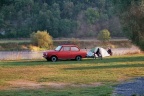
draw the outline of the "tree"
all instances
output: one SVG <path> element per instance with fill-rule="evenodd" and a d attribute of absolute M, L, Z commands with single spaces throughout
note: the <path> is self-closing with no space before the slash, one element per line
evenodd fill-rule
<path fill-rule="evenodd" d="M 32 44 L 41 48 L 46 48 L 51 49 L 53 45 L 53 41 L 51 35 L 50 37 L 49 33 L 46 32 L 48 31 L 37 31 L 36 33 L 34 32 L 30 35 Z"/>
<path fill-rule="evenodd" d="M 71 18 L 72 18 L 74 12 L 73 11 L 74 7 L 73 2 L 68 1 L 64 1 L 62 13 L 62 17 Z"/>
<path fill-rule="evenodd" d="M 92 8 L 88 8 L 85 13 L 86 17 L 88 23 L 93 24 L 98 20 L 100 16 L 97 10 Z"/>
<path fill-rule="evenodd" d="M 58 37 L 62 34 L 59 34 L 59 29 L 61 17 L 60 15 L 60 13 L 61 15 L 60 8 L 59 4 L 55 3 L 52 5 L 51 12 L 52 10 L 52 15 L 50 19 L 51 20 L 50 25 L 51 26 L 50 33 L 53 37 Z M 52 29 L 52 30 L 51 31 L 51 29 Z"/>
<path fill-rule="evenodd" d="M 99 39 L 97 40 L 100 40 L 104 42 L 107 41 L 109 41 L 111 37 L 110 38 L 110 33 L 107 29 L 103 29 L 105 30 L 100 31 L 97 38 Z"/>
<path fill-rule="evenodd" d="M 67 37 L 73 32 L 74 26 L 74 22 L 73 22 L 68 19 L 62 19 L 60 23 L 60 33 L 62 36 Z"/>
<path fill-rule="evenodd" d="M 93 30 L 91 31 L 94 35 L 102 29 L 110 29 L 113 35 L 113 29 L 110 28 L 108 22 L 112 16 L 111 13 L 113 12 L 112 10 L 113 8 L 109 1 L 111 0 L 0 0 L 0 33 L 6 32 L 5 33 L 2 37 L 7 38 L 29 38 L 30 34 L 35 31 L 40 30 L 49 30 L 49 34 L 55 38 L 56 37 L 62 37 L 75 36 L 76 33 L 81 33 L 77 35 L 79 37 L 83 36 L 87 37 L 87 34 L 88 30 Z"/>
<path fill-rule="evenodd" d="M 117 0 L 112 0 L 115 5 L 115 9 L 118 11 L 116 11 L 118 16 L 120 17 L 122 26 L 123 26 L 123 30 L 124 32 L 131 41 L 132 39 L 132 42 L 138 46 L 143 50 L 144 50 L 144 31 L 143 33 L 144 29 L 144 5 L 143 0 L 119 0 L 115 1 Z"/>

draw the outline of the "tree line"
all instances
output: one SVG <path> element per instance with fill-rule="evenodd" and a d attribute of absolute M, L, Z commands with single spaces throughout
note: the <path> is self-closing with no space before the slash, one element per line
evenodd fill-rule
<path fill-rule="evenodd" d="M 112 0 L 115 7 L 115 10 L 118 17 L 119 15 L 120 21 L 121 19 L 121 23 L 123 30 L 124 34 L 135 44 L 138 46 L 139 46 L 140 49 L 144 50 L 144 1 L 142 0 Z"/>
<path fill-rule="evenodd" d="M 96 38 L 98 34 L 101 30 L 106 29 L 110 31 L 112 37 L 120 37 L 124 36 L 122 32 L 120 22 L 119 24 L 119 19 L 114 13 L 114 8 L 112 2 L 109 1 L 111 0 L 1 0 L 0 3 L 0 38 L 29 38 L 31 33 L 35 32 L 39 30 L 42 31 L 47 30 L 51 36 L 55 38 L 60 37 L 94 37 Z"/>

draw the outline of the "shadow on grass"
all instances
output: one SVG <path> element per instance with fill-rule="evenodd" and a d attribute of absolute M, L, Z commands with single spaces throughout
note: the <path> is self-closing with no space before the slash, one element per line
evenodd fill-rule
<path fill-rule="evenodd" d="M 136 56 L 128 57 L 124 56 L 126 57 L 121 57 L 117 58 L 119 57 L 111 58 L 106 58 L 106 61 L 110 62 L 108 63 L 113 62 L 131 62 L 129 61 L 133 62 L 134 61 L 135 62 L 140 61 L 144 61 L 144 56 Z"/>
<path fill-rule="evenodd" d="M 69 68 L 65 68 L 65 70 L 83 70 L 96 69 L 103 69 L 116 68 L 128 68 L 132 67 L 130 68 L 139 67 L 144 67 L 144 64 L 134 64 L 130 65 L 126 64 L 124 65 L 114 65 L 100 66 L 95 66 L 85 67 L 81 67 Z"/>
<path fill-rule="evenodd" d="M 32 66 L 45 65 L 58 65 L 71 64 L 82 64 L 87 62 L 87 60 L 78 61 L 72 60 L 60 60 L 56 62 L 49 61 L 43 60 L 22 60 L 20 61 L 4 61 L 0 62 L 0 66 Z"/>
<path fill-rule="evenodd" d="M 60 60 L 56 62 L 54 62 L 43 60 L 28 60 L 12 61 L 4 61 L 0 62 L 0 66 L 31 66 L 46 65 L 61 65 L 68 64 L 66 65 L 71 64 L 69 65 L 74 64 L 87 64 L 89 65 L 96 64 L 100 63 L 98 64 L 104 64 L 104 66 L 98 66 L 88 67 L 84 68 L 86 67 L 72 68 L 68 70 L 72 70 L 85 69 L 94 69 L 98 68 L 96 69 L 111 68 L 115 68 L 130 67 L 144 67 L 144 65 L 143 64 L 139 64 L 127 65 L 129 64 L 124 65 L 120 65 L 121 63 L 132 62 L 144 62 L 144 56 L 138 56 L 128 57 L 124 56 L 126 57 L 111 57 L 105 58 L 102 60 L 98 58 L 96 59 L 91 58 L 89 59 L 83 59 L 82 61 L 68 60 Z M 110 65 L 111 63 L 115 63 L 113 62 L 119 63 L 119 65 Z"/>
<path fill-rule="evenodd" d="M 140 63 L 136 63 L 139 62 L 144 62 L 144 56 L 139 56 L 135 57 L 127 57 L 113 58 L 106 58 L 102 60 L 98 59 L 100 60 L 94 60 L 96 61 L 92 60 L 90 60 L 92 61 L 88 63 L 90 64 L 90 63 L 94 62 L 99 63 L 101 65 L 103 66 L 92 66 L 82 67 L 84 66 L 79 67 L 67 68 L 64 69 L 67 70 L 82 70 L 97 69 L 102 69 L 117 68 L 129 68 L 140 67 L 144 67 L 144 64 Z M 131 64 L 131 62 L 135 62 L 135 64 Z M 115 63 L 118 65 L 112 65 L 110 64 L 114 64 Z"/>

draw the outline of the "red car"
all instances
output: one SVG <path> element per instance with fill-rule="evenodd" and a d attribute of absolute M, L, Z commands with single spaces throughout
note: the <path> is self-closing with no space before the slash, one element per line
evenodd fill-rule
<path fill-rule="evenodd" d="M 81 51 L 79 47 L 75 45 L 62 45 L 58 46 L 55 50 L 50 50 L 46 52 L 43 53 L 43 57 L 46 59 L 48 60 L 46 61 L 51 60 L 53 62 L 55 62 L 60 59 L 64 60 L 69 59 L 74 59 L 78 61 L 82 60 L 81 59 L 86 57 L 87 52 L 85 51 Z"/>

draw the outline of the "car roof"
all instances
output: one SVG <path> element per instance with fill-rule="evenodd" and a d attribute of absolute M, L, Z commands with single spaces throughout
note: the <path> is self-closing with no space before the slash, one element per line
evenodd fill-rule
<path fill-rule="evenodd" d="M 60 46 L 76 46 L 77 48 L 77 45 L 69 44 L 65 44 Z"/>

